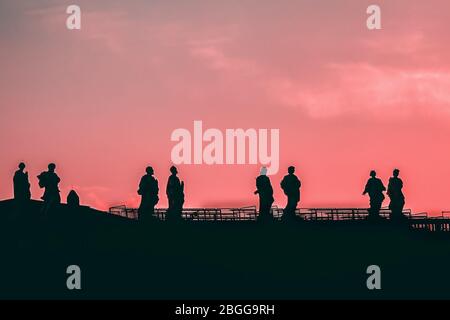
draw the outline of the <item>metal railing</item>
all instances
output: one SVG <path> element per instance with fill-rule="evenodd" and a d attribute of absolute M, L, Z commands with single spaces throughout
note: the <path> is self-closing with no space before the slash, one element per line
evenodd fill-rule
<path fill-rule="evenodd" d="M 181 215 L 182 219 L 192 221 L 226 222 L 227 221 L 256 221 L 259 213 L 254 205 L 249 207 L 235 208 L 184 208 Z M 366 220 L 369 216 L 367 208 L 301 208 L 296 210 L 296 215 L 306 221 L 320 221 L 324 222 L 329 221 L 359 221 Z M 450 211 L 442 211 L 441 216 L 429 217 L 426 212 L 412 213 L 411 209 L 404 209 L 403 215 L 411 228 L 413 229 L 431 231 L 441 231 L 450 232 Z M 138 220 L 138 209 L 134 208 L 129 208 L 123 205 L 109 208 L 109 214 L 115 215 L 134 220 Z M 167 209 L 163 208 L 155 209 L 154 216 L 160 220 L 166 221 Z M 274 220 L 281 220 L 283 213 L 283 209 L 275 206 L 271 209 Z M 380 217 L 386 220 L 390 218 L 391 211 L 387 208 L 380 209 Z"/>
<path fill-rule="evenodd" d="M 256 220 L 258 216 L 258 212 L 255 206 L 238 208 L 187 208 L 183 209 L 181 215 L 183 219 L 194 221 L 252 221 Z M 302 208 L 296 210 L 296 215 L 301 218 L 308 221 L 338 221 L 361 220 L 367 219 L 368 215 L 368 208 Z M 109 213 L 131 219 L 138 219 L 138 209 L 121 206 L 110 207 Z M 405 209 L 402 214 L 409 219 L 427 219 L 426 213 L 413 214 L 410 209 Z M 154 213 L 155 217 L 161 220 L 166 220 L 167 208 L 157 208 Z M 275 206 L 271 209 L 274 219 L 281 219 L 283 215 L 283 209 Z M 380 210 L 380 217 L 388 219 L 390 217 L 391 211 L 385 207 Z"/>

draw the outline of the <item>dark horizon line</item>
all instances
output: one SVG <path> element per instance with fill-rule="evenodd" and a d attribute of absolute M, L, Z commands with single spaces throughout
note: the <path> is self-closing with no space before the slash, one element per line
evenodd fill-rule
<path fill-rule="evenodd" d="M 202 207 L 198 206 L 194 207 L 183 207 L 183 209 L 234 209 L 253 208 L 258 206 L 254 203 L 253 205 L 235 206 L 206 206 Z M 329 209 L 338 209 L 342 210 L 349 209 L 357 209 L 366 210 L 370 208 L 368 207 L 342 206 L 314 206 L 310 207 L 299 207 L 296 209 Z M 110 209 L 115 208 L 121 207 L 125 207 L 128 209 L 139 209 L 136 207 L 130 207 L 124 204 L 114 205 L 110 205 L 106 211 L 102 209 L 97 208 L 90 205 L 79 204 L 83 207 L 88 207 L 95 210 L 108 213 Z M 404 209 L 409 210 L 414 214 L 433 212 L 434 210 L 415 212 L 411 209 Z M 15 201 L 14 197 L 9 199 L 0 199 L 0 203 L 3 202 L 11 202 Z M 30 199 L 30 201 L 40 203 L 44 203 L 44 201 L 40 199 Z M 450 210 L 445 210 L 439 209 L 441 214 L 450 214 Z M 154 209 L 167 209 L 167 205 L 166 207 L 157 207 Z M 390 210 L 388 206 L 385 206 L 380 209 Z M 271 208 L 282 208 L 281 206 L 275 205 Z M 67 205 L 67 203 L 60 202 L 60 205 Z"/>

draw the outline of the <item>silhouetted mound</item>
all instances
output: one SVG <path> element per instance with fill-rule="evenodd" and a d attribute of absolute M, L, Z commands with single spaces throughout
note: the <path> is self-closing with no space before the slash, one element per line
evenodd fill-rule
<path fill-rule="evenodd" d="M 42 212 L 43 205 L 42 201 L 31 200 L 27 205 L 22 205 L 19 210 L 14 200 L 7 200 L 5 201 L 0 201 L 0 211 L 1 221 L 5 223 L 25 223 L 54 222 L 63 221 L 77 223 L 83 222 L 90 223 L 107 223 L 113 221 L 128 221 L 120 216 L 113 216 L 106 213 L 86 206 L 61 204 L 56 206 L 54 210 L 47 215 Z"/>
<path fill-rule="evenodd" d="M 40 214 L 41 202 L 32 202 L 25 212 L 17 213 L 13 201 L 0 202 L 1 228 L 0 298 L 140 298 L 169 299 L 224 298 L 233 299 L 250 298 L 287 299 L 311 298 L 450 298 L 450 239 L 448 234 L 411 231 L 407 227 L 393 226 L 386 223 L 372 224 L 366 221 L 347 223 L 273 223 L 265 226 L 254 222 L 228 223 L 184 223 L 174 224 L 152 221 L 144 225 L 85 207 L 74 210 L 62 205 L 45 217 Z M 69 291 L 66 287 L 66 267 L 74 264 L 80 266 L 82 273 L 82 291 Z M 370 291 L 366 288 L 367 266 L 380 265 L 382 290 Z"/>

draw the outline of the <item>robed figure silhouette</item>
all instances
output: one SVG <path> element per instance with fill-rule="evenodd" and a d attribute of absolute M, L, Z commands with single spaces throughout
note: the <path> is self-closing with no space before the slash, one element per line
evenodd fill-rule
<path fill-rule="evenodd" d="M 256 179 L 256 186 L 257 190 L 253 193 L 259 195 L 259 212 L 258 221 L 270 221 L 273 217 L 271 212 L 271 208 L 274 201 L 273 193 L 273 189 L 269 178 L 267 175 L 267 167 L 262 167 L 259 175 Z"/>
<path fill-rule="evenodd" d="M 70 190 L 70 191 L 67 196 L 67 206 L 71 209 L 76 209 L 80 207 L 80 200 L 79 196 L 75 190 Z"/>
<path fill-rule="evenodd" d="M 20 163 L 18 167 L 19 168 L 15 173 L 13 179 L 14 198 L 17 204 L 24 204 L 31 199 L 30 185 L 28 176 L 28 172 L 24 171 L 26 167 L 24 163 Z"/>
<path fill-rule="evenodd" d="M 42 214 L 46 215 L 57 205 L 61 203 L 60 192 L 58 185 L 61 180 L 55 172 L 56 165 L 52 163 L 48 165 L 48 171 L 43 172 L 38 176 L 40 188 L 45 188 L 44 194 L 41 198 L 44 202 L 42 210 Z"/>
<path fill-rule="evenodd" d="M 177 176 L 178 172 L 176 167 L 172 166 L 170 169 L 171 174 L 168 179 L 166 190 L 166 194 L 168 198 L 168 203 L 169 203 L 167 215 L 168 220 L 181 220 L 182 209 L 184 202 L 184 182 L 180 181 L 180 180 Z"/>
<path fill-rule="evenodd" d="M 141 202 L 138 211 L 139 216 L 138 219 L 144 222 L 149 221 L 153 218 L 154 214 L 154 209 L 159 200 L 158 194 L 159 192 L 158 182 L 156 178 L 154 178 L 154 171 L 152 167 L 146 167 L 146 174 L 141 179 L 139 186 L 138 193 L 141 197 Z"/>
<path fill-rule="evenodd" d="M 376 177 L 376 173 L 373 169 L 370 173 L 371 178 L 367 182 L 364 190 L 363 195 L 369 194 L 370 200 L 370 209 L 368 210 L 370 218 L 379 218 L 379 213 L 383 202 L 385 198 L 383 192 L 387 190 L 380 179 Z"/>
<path fill-rule="evenodd" d="M 391 220 L 397 220 L 403 218 L 403 208 L 405 204 L 405 199 L 404 195 L 402 191 L 403 185 L 403 181 L 398 177 L 400 172 L 397 168 L 393 172 L 393 177 L 390 178 L 389 181 L 387 193 L 390 199 L 389 209 L 391 210 Z"/>
<path fill-rule="evenodd" d="M 297 205 L 300 200 L 300 192 L 301 182 L 295 174 L 295 167 L 291 166 L 288 169 L 288 175 L 285 176 L 281 182 L 281 187 L 288 199 L 287 204 L 284 210 L 283 219 L 290 219 L 295 217 L 295 212 Z"/>

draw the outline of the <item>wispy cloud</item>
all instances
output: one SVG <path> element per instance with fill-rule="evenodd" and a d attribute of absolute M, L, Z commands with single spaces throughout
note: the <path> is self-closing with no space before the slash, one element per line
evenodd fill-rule
<path fill-rule="evenodd" d="M 352 113 L 364 113 L 370 115 L 381 115 L 388 114 L 392 116 L 402 116 L 422 114 L 443 114 L 448 115 L 450 111 L 450 72 L 437 70 L 406 70 L 384 67 L 379 67 L 368 64 L 329 64 L 328 69 L 334 75 L 320 87 L 309 87 L 303 83 L 299 83 L 291 79 L 274 79 L 268 82 L 267 89 L 270 96 L 282 105 L 293 108 L 304 109 L 313 117 L 326 117 Z"/>

